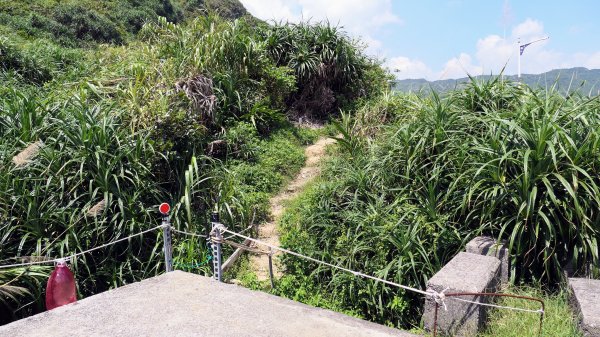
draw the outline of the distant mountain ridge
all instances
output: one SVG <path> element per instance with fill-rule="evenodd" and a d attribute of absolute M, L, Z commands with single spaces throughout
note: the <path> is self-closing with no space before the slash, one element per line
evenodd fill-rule
<path fill-rule="evenodd" d="M 562 69 L 553 70 L 540 74 L 522 74 L 521 79 L 522 82 L 532 87 L 543 88 L 549 88 L 556 84 L 558 90 L 562 92 L 573 91 L 577 91 L 581 94 L 595 96 L 600 95 L 600 69 L 589 69 L 582 67 Z M 468 77 L 458 79 L 452 79 L 432 81 L 428 81 L 424 79 L 413 79 L 397 80 L 392 83 L 392 89 L 396 91 L 407 92 L 429 91 L 431 89 L 441 93 L 449 91 L 461 86 L 470 81 Z M 505 80 L 516 82 L 518 81 L 516 74 L 508 76 L 503 76 Z M 490 78 L 490 75 L 480 75 L 475 77 L 479 79 Z"/>

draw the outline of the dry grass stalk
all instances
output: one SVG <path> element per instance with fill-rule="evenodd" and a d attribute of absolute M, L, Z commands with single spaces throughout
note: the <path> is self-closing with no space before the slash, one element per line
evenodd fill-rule
<path fill-rule="evenodd" d="M 106 205 L 105 200 L 102 200 L 96 204 L 88 210 L 87 215 L 93 217 L 98 215 L 104 211 Z"/>
<path fill-rule="evenodd" d="M 208 120 L 213 117 L 214 110 L 216 105 L 216 97 L 213 92 L 213 83 L 211 78 L 201 75 L 196 75 L 198 76 L 179 81 L 175 86 L 176 92 L 184 92 L 187 97 L 192 101 L 194 111 L 199 114 L 203 121 Z"/>
<path fill-rule="evenodd" d="M 21 167 L 31 162 L 34 157 L 38 154 L 40 149 L 43 145 L 43 141 L 39 141 L 32 143 L 26 147 L 23 151 L 13 157 L 12 160 L 16 167 Z"/>

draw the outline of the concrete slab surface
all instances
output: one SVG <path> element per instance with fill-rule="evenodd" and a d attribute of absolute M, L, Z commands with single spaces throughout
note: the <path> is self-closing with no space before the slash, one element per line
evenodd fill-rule
<path fill-rule="evenodd" d="M 569 278 L 568 280 L 571 296 L 570 301 L 580 319 L 580 326 L 585 336 L 596 337 L 600 337 L 600 280 L 587 279 L 583 278 Z"/>
<path fill-rule="evenodd" d="M 175 271 L 86 298 L 74 303 L 24 319 L 0 327 L 0 336 L 14 337 L 29 336 L 109 336 L 113 337 L 174 336 L 345 336 L 385 337 L 394 336 L 408 337 L 412 334 L 327 310 L 312 307 L 262 292 L 254 291 L 234 285 L 219 283 L 209 278 L 179 271 Z"/>

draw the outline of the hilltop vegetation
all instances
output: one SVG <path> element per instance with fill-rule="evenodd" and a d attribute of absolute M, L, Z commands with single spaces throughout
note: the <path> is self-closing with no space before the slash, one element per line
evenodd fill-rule
<path fill-rule="evenodd" d="M 218 12 L 220 16 L 232 19 L 245 17 L 249 20 L 253 20 L 237 0 L 148 0 L 126 1 L 78 1 L 72 0 L 62 1 L 48 0 L 46 1 L 13 1 L 0 3 L 0 69 L 2 78 L 8 73 L 16 72 L 28 82 L 39 84 L 49 81 L 57 74 L 76 71 L 77 65 L 81 66 L 80 60 L 84 57 L 80 48 L 98 48 L 98 44 L 122 45 L 136 40 L 136 35 L 145 23 L 157 23 L 160 17 L 171 23 L 178 23 L 203 15 L 208 11 Z"/>
<path fill-rule="evenodd" d="M 157 226 L 160 220 L 155 206 L 165 200 L 173 204 L 172 221 L 177 228 L 205 233 L 210 211 L 217 210 L 230 228 L 239 230 L 266 217 L 268 196 L 299 170 L 304 160 L 302 146 L 314 140 L 318 132 L 294 128 L 289 119 L 300 114 L 328 119 L 339 109 L 378 91 L 384 82 L 381 70 L 342 30 L 327 24 L 267 25 L 247 16 L 231 22 L 213 13 L 193 17 L 195 12 L 186 10 L 193 2 L 156 1 L 70 2 L 55 6 L 52 1 L 33 4 L 23 1 L 20 6 L 4 3 L 2 24 L 7 33 L 0 43 L 0 259 L 5 263 L 64 256 Z M 72 262 L 80 296 L 86 296 L 152 276 L 164 271 L 161 235 L 151 233 L 84 255 Z M 0 282 L 9 284 L 0 288 L 0 309 L 3 322 L 43 309 L 43 289 L 49 267 L 0 270 Z M 174 259 L 179 269 L 208 274 L 206 240 L 175 237 Z M 53 24 L 28 31 L 28 25 L 13 31 L 11 26 L 40 14 L 48 22 L 60 22 L 58 13 L 79 7 L 87 32 L 70 31 L 63 40 L 54 36 Z M 122 17 L 128 10 L 150 11 L 139 28 Z M 225 1 L 231 11 L 227 15 L 237 16 L 241 11 L 234 1 Z M 81 27 L 65 20 L 68 30 Z M 105 31 L 109 20 L 115 30 Z"/>
<path fill-rule="evenodd" d="M 236 0 L 152 0 L 116 1 L 66 0 L 67 1 L 46 0 L 44 1 L 21 1 L 3 2 L 0 6 L 0 25 L 4 25 L 3 30 L 17 31 L 21 35 L 52 40 L 66 46 L 83 46 L 92 43 L 104 43 L 121 44 L 133 39 L 135 35 L 145 23 L 156 23 L 159 17 L 163 17 L 169 22 L 178 23 L 196 16 L 205 10 L 217 11 L 222 17 L 234 19 L 248 15 L 243 6 Z"/>

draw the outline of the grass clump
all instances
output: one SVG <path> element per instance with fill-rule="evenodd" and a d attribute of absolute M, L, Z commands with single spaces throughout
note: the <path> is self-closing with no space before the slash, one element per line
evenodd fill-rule
<path fill-rule="evenodd" d="M 511 294 L 540 298 L 544 299 L 545 307 L 545 311 L 542 331 L 540 336 L 573 337 L 578 337 L 583 335 L 578 328 L 576 320 L 569 306 L 567 293 L 563 291 L 552 295 L 548 295 L 543 292 L 537 287 L 511 287 L 505 292 Z M 498 309 L 494 309 L 490 311 L 485 332 L 480 334 L 481 337 L 492 337 L 496 336 L 509 337 L 517 337 L 538 336 L 539 330 L 539 314 L 529 313 Z M 539 310 L 539 303 L 512 298 L 504 298 L 497 303 L 501 305 L 535 310 Z"/>
<path fill-rule="evenodd" d="M 36 300 L 43 295 L 43 287 L 47 280 L 47 276 L 51 268 L 46 266 L 31 266 L 25 267 L 0 270 L 0 310 L 0 325 L 5 324 L 17 319 L 23 315 L 27 315 L 42 309 L 42 304 Z M 6 263 L 13 263 L 26 262 L 28 259 L 10 259 L 2 261 Z M 33 301 L 34 305 L 22 305 L 23 300 Z"/>

